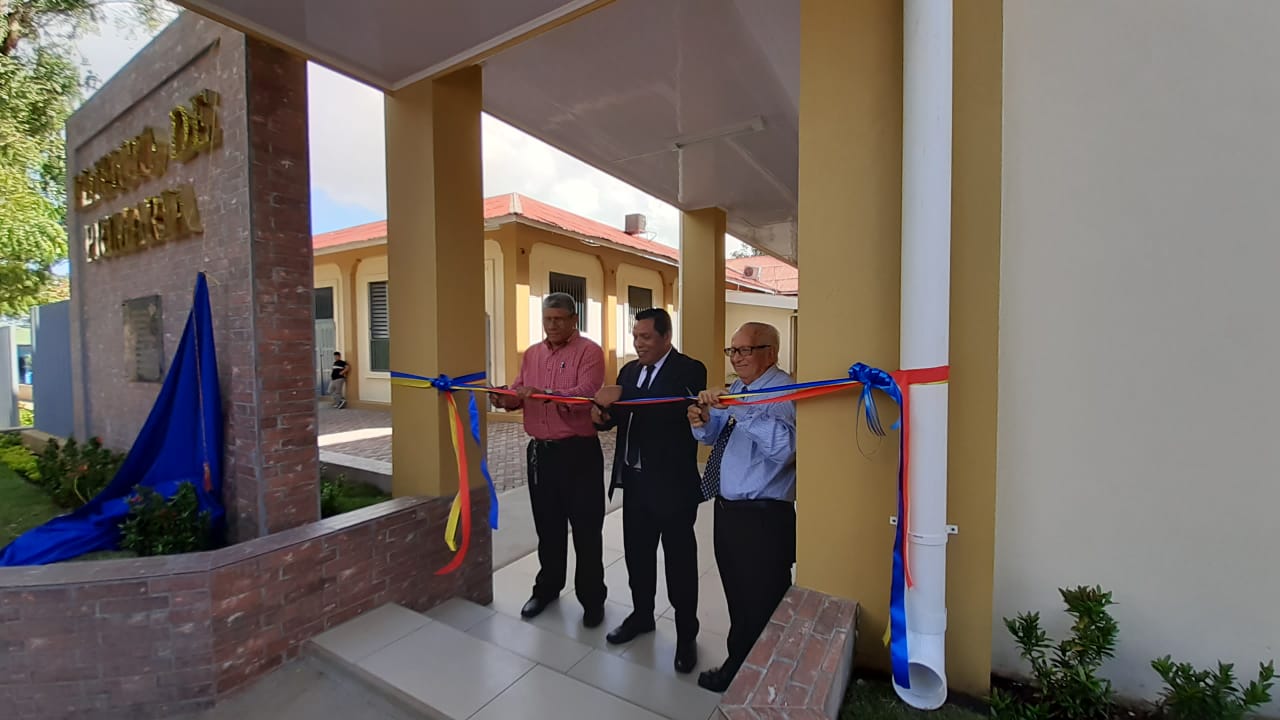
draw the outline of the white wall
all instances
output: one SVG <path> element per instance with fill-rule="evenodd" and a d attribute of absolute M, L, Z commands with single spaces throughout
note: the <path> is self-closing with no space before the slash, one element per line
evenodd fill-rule
<path fill-rule="evenodd" d="M 654 270 L 625 263 L 620 263 L 616 272 L 616 317 L 614 325 L 617 331 L 616 344 L 617 365 L 619 369 L 627 362 L 636 358 L 629 313 L 628 292 L 629 287 L 647 288 L 652 291 L 653 307 L 666 308 L 662 275 Z"/>
<path fill-rule="evenodd" d="M 337 330 L 337 349 L 344 354 L 344 358 L 351 359 L 352 354 L 351 349 L 346 347 L 348 326 L 346 294 L 349 290 L 344 282 L 342 270 L 336 263 L 326 263 L 317 257 L 314 267 L 314 288 L 333 287 L 335 323 Z"/>
<path fill-rule="evenodd" d="M 749 322 L 761 322 L 772 324 L 780 333 L 779 367 L 795 376 L 793 347 L 794 342 L 791 318 L 797 312 L 798 298 L 794 296 L 782 296 L 734 291 L 726 291 L 726 335 L 724 347 L 728 347 L 733 334 L 743 324 Z M 730 359 L 721 356 L 707 363 L 709 369 L 715 364 L 723 364 L 725 383 L 730 383 L 735 375 Z"/>
<path fill-rule="evenodd" d="M 507 385 L 505 334 L 506 314 L 505 295 L 507 291 L 502 246 L 497 240 L 485 239 L 485 310 L 489 317 L 489 366 L 486 370 L 491 385 Z"/>
<path fill-rule="evenodd" d="M 386 372 L 375 372 L 370 369 L 370 310 L 368 285 L 372 282 L 388 280 L 386 255 L 377 255 L 363 259 L 357 267 L 355 288 L 356 300 L 357 329 L 356 340 L 360 345 L 356 370 L 359 375 L 358 392 L 360 401 L 370 402 L 391 403 L 390 373 Z M 394 345 L 396 329 L 391 326 L 391 341 Z M 389 288 L 391 293 L 390 302 L 395 303 L 394 290 Z"/>
<path fill-rule="evenodd" d="M 1275 530 L 1280 509 L 1280 383 L 1276 379 L 1280 341 L 1280 2 L 1175 0 L 1005 2 L 1004 154 L 995 661 L 997 671 L 1022 670 L 999 618 L 1034 608 L 1051 617 L 1055 637 L 1065 629 L 1056 587 L 1099 583 L 1116 593 L 1120 653 L 1108 672 L 1123 693 L 1151 695 L 1160 688 L 1148 661 L 1165 653 L 1206 666 L 1221 658 L 1248 674 L 1280 652 L 1280 541 Z"/>
<path fill-rule="evenodd" d="M 583 334 L 603 347 L 603 301 L 604 297 L 603 270 L 599 260 L 596 256 L 570 250 L 546 243 L 535 243 L 530 250 L 529 267 L 530 300 L 528 310 L 530 321 L 531 344 L 542 339 L 542 300 L 549 292 L 549 277 L 551 272 L 580 276 L 587 279 L 587 330 Z"/>

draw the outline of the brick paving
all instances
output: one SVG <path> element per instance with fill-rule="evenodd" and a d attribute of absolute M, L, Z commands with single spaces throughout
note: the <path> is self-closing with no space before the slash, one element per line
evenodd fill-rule
<path fill-rule="evenodd" d="M 324 450 L 391 463 L 391 415 L 389 410 L 347 408 L 339 410 L 332 408 L 326 398 L 319 406 L 319 434 L 323 442 L 326 436 L 338 433 L 365 431 L 386 433 L 379 436 L 323 445 Z M 500 492 L 525 485 L 527 481 L 525 466 L 525 450 L 528 440 L 521 423 L 491 421 L 488 425 L 487 460 L 496 489 Z M 605 462 L 606 474 L 611 466 L 614 447 L 614 432 L 600 433 Z"/>

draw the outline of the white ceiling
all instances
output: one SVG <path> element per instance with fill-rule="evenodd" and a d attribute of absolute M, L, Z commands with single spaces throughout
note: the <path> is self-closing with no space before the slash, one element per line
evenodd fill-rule
<path fill-rule="evenodd" d="M 681 209 L 721 206 L 729 216 L 729 232 L 771 253 L 795 261 L 798 158 L 799 0 L 618 0 L 489 57 L 484 63 L 484 109 L 518 128 Z M 180 0 L 180 4 L 263 36 L 383 89 L 394 89 L 486 53 L 506 41 L 591 4 L 591 0 L 364 0 L 359 12 L 346 0 Z"/>

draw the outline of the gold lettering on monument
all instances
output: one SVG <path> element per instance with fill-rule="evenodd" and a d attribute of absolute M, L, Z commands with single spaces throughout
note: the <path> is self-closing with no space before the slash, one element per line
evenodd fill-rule
<path fill-rule="evenodd" d="M 189 106 L 177 106 L 169 112 L 170 138 L 168 142 L 158 138 L 153 128 L 147 126 L 139 135 L 126 141 L 77 175 L 74 182 L 74 201 L 79 210 L 89 209 L 137 189 L 149 180 L 162 178 L 168 172 L 170 159 L 185 163 L 220 146 L 223 135 L 218 116 L 219 94 L 211 90 L 205 90 L 191 98 Z M 204 232 L 193 185 L 185 184 L 150 197 L 84 227 L 84 241 L 87 261 L 133 253 Z"/>
<path fill-rule="evenodd" d="M 221 144 L 222 134 L 216 111 L 219 104 L 219 95 L 209 89 L 191 98 L 191 108 L 180 106 L 173 109 L 170 114 L 172 156 L 182 162 L 187 162 L 203 152 L 216 148 Z"/>
<path fill-rule="evenodd" d="M 178 241 L 203 232 L 194 187 L 188 183 L 175 189 L 163 191 L 160 195 L 146 198 L 135 206 L 126 208 L 87 226 L 85 230 L 85 255 L 88 262 L 103 258 L 131 254 L 171 242 Z"/>

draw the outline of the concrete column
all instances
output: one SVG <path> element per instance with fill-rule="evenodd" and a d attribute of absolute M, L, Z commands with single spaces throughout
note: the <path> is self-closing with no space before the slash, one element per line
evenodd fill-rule
<path fill-rule="evenodd" d="M 15 332 L 13 327 L 0 327 L 0 427 L 10 428 L 19 426 L 18 385 L 17 360 Z"/>
<path fill-rule="evenodd" d="M 891 370 L 898 368 L 901 228 L 903 11 L 901 4 L 861 0 L 801 0 L 801 44 L 799 249 L 803 303 L 797 342 L 800 380 L 839 377 L 856 360 Z M 999 0 L 955 3 L 951 307 L 948 522 L 960 527 L 948 550 L 946 650 L 950 685 L 961 692 L 985 696 L 989 688 L 992 628 L 992 576 L 994 545 L 1000 239 L 1002 6 Z M 896 512 L 897 433 L 879 440 L 858 426 L 856 401 L 844 393 L 798 404 L 798 583 L 860 601 L 860 635 L 874 640 L 857 644 L 858 664 L 888 669 L 888 652 L 879 641 L 887 624 L 893 530 L 887 519 Z M 894 407 L 880 404 L 886 427 L 898 416 Z"/>
<path fill-rule="evenodd" d="M 681 213 L 679 293 L 678 347 L 682 352 L 703 362 L 709 370 L 708 385 L 713 388 L 723 378 L 716 378 L 715 368 L 721 367 L 726 338 L 725 317 L 725 241 L 726 217 L 724 212 L 716 207 Z"/>
<path fill-rule="evenodd" d="M 440 78 L 421 81 L 387 96 L 385 105 L 388 208 L 388 250 L 392 368 L 429 377 L 444 373 L 454 377 L 485 370 L 484 299 L 484 245 L 481 146 L 482 69 L 472 66 Z M 433 390 L 392 386 L 393 465 L 393 495 L 451 496 L 458 488 L 445 396 Z M 476 449 L 468 446 L 472 485 L 483 486 Z M 461 412 L 465 413 L 466 394 L 457 394 Z M 482 517 L 474 525 L 483 529 Z"/>
<path fill-rule="evenodd" d="M 803 312 L 800 316 L 798 363 L 804 381 L 844 376 L 851 364 L 858 361 L 889 370 L 898 368 L 901 202 L 903 5 L 872 0 L 801 0 L 800 184 L 798 238 Z M 888 519 L 896 510 L 897 435 L 878 439 L 863 428 L 857 431 L 857 404 L 849 392 L 798 402 L 798 584 L 857 600 L 861 605 L 860 636 L 870 641 L 857 643 L 858 662 L 888 669 L 888 653 L 879 641 L 888 620 L 892 535 Z M 887 403 L 880 406 L 886 421 L 897 414 Z"/>
<path fill-rule="evenodd" d="M 620 369 L 619 357 L 625 355 L 630 345 L 629 341 L 631 329 L 629 326 L 619 327 L 626 324 L 626 320 L 620 312 L 620 307 L 625 307 L 626 288 L 619 285 L 618 278 L 619 261 L 613 257 L 602 257 L 604 299 L 603 300 L 602 347 L 605 357 L 605 383 L 612 383 Z"/>

